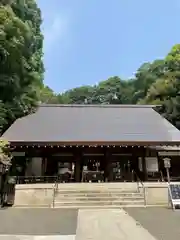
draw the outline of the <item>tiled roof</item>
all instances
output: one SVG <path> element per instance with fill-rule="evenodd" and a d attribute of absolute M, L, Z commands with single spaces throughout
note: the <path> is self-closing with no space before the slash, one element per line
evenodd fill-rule
<path fill-rule="evenodd" d="M 35 113 L 14 121 L 16 122 L 1 136 L 12 142 L 57 142 L 61 143 L 74 142 L 81 142 L 122 143 L 142 142 L 147 143 L 152 142 L 168 144 L 173 142 L 177 144 L 180 143 L 180 131 L 171 124 L 154 110 L 152 106 L 140 105 L 55 105 L 51 104 L 49 105 L 41 105 Z"/>

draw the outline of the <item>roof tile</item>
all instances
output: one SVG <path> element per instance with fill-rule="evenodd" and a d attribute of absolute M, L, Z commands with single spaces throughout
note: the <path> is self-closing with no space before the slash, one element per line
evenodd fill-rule
<path fill-rule="evenodd" d="M 180 142 L 180 131 L 171 124 L 154 110 L 151 106 L 129 105 L 54 105 L 41 105 L 35 113 L 14 121 L 16 122 L 4 133 L 3 137 L 12 142 L 174 142 Z"/>

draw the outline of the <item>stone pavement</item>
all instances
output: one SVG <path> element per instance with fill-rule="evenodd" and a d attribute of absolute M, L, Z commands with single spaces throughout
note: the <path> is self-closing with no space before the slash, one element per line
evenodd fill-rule
<path fill-rule="evenodd" d="M 0 235 L 6 235 L 10 234 L 19 235 L 75 235 L 76 231 L 77 221 L 78 210 L 74 209 L 75 210 L 61 209 L 55 209 L 41 208 L 37 209 L 21 208 L 8 208 L 10 209 L 0 210 Z"/>
<path fill-rule="evenodd" d="M 69 210 L 65 209 L 47 209 L 12 209 L 0 210 L 0 239 L 11 240 L 80 240 L 103 240 L 132 240 L 136 239 L 141 240 L 141 239 L 152 240 L 180 240 L 180 234 L 179 225 L 180 219 L 180 211 L 174 212 L 170 210 L 162 208 L 128 208 L 124 210 L 122 209 L 86 209 L 78 210 L 74 209 Z"/>
<path fill-rule="evenodd" d="M 137 221 L 153 235 L 159 240 L 180 240 L 180 210 L 173 211 L 172 209 L 161 208 L 157 208 L 151 207 L 153 208 L 129 208 L 125 209 L 128 213 L 130 215 Z"/>
<path fill-rule="evenodd" d="M 22 235 L 18 235 L 14 236 L 10 235 L 2 235 L 1 237 L 0 235 L 0 239 L 5 240 L 75 240 L 75 235 L 60 235 L 58 236 L 59 235 L 53 236 L 55 235 L 45 236 L 38 236 Z"/>
<path fill-rule="evenodd" d="M 88 239 L 97 240 L 132 240 L 136 239 L 141 240 L 156 240 L 146 229 L 142 228 L 139 224 L 137 225 L 135 220 L 131 217 L 122 209 L 103 209 L 101 210 L 80 210 L 78 216 L 78 224 L 76 234 L 76 239 L 79 240 L 90 240 Z"/>

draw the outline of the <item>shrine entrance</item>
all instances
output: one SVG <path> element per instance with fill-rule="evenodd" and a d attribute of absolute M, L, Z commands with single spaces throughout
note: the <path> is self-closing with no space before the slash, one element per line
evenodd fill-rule
<path fill-rule="evenodd" d="M 144 181 L 162 181 L 163 177 L 161 173 L 162 166 L 161 165 L 161 158 L 154 157 L 157 152 L 156 150 L 145 147 L 131 146 L 124 147 L 118 146 L 102 146 L 64 146 L 60 147 L 56 146 L 43 147 L 24 147 L 17 149 L 17 152 L 23 151 L 27 153 L 19 157 L 14 156 L 14 160 L 21 158 L 22 168 L 21 166 L 22 173 L 18 173 L 17 178 L 18 183 L 50 182 L 58 181 L 59 183 L 74 182 L 131 182 L 139 180 Z M 149 163 L 153 164 L 153 169 L 149 167 Z M 172 159 L 172 167 L 174 170 L 174 162 Z M 155 167 L 154 161 L 157 164 L 156 169 Z M 17 167 L 15 163 L 13 167 Z"/>
<path fill-rule="evenodd" d="M 134 180 L 133 169 L 132 161 L 127 158 L 128 157 L 123 157 L 119 159 L 115 158 L 115 159 L 111 158 L 111 159 L 104 158 L 104 156 L 95 156 L 91 155 L 93 156 L 86 157 L 83 162 L 83 166 L 82 181 L 85 182 L 123 182 L 133 181 Z"/>

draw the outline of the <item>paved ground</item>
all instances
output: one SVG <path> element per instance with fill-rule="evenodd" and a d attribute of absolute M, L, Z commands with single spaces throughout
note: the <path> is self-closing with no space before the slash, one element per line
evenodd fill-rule
<path fill-rule="evenodd" d="M 75 240 L 75 235 L 59 235 L 61 236 L 56 235 L 42 236 L 36 236 L 20 235 L 16 236 L 6 235 L 0 235 L 0 239 L 3 240 Z"/>
<path fill-rule="evenodd" d="M 24 239 L 28 240 L 30 239 L 37 240 L 39 239 L 44 240 L 48 238 L 39 237 L 48 235 L 50 240 L 75 240 L 75 234 L 78 233 L 79 239 L 76 235 L 76 240 L 87 239 L 82 235 L 83 231 L 85 235 L 94 234 L 94 239 L 98 240 L 102 238 L 102 233 L 105 234 L 104 240 L 109 238 L 113 240 L 124 239 L 131 239 L 131 236 L 124 236 L 127 234 L 139 234 L 139 236 L 146 235 L 145 239 L 170 240 L 180 240 L 180 230 L 179 226 L 180 220 L 180 210 L 174 211 L 163 208 L 130 208 L 124 209 L 128 214 L 121 210 L 80 210 L 78 214 L 78 210 L 56 209 L 17 209 L 10 209 L 0 210 L 0 235 L 12 235 L 9 237 L 0 237 L 0 239 L 11 240 L 21 238 L 13 238 L 13 235 L 31 235 L 31 238 L 26 236 Z M 32 235 L 40 236 L 38 237 L 33 237 Z M 141 226 L 135 222 L 138 221 Z M 101 229 L 100 233 L 97 232 Z M 78 218 L 78 224 L 77 221 L 77 216 Z M 139 240 L 142 238 L 138 237 Z"/>
<path fill-rule="evenodd" d="M 127 208 L 129 209 L 125 209 L 128 213 L 130 215 L 135 219 L 145 228 L 153 235 L 159 240 L 180 240 L 180 210 L 172 211 L 171 209 L 161 208 Z"/>
<path fill-rule="evenodd" d="M 9 208 L 11 209 L 0 210 L 0 234 L 6 234 L 29 235 L 75 235 L 76 231 L 77 221 L 77 216 L 78 212 L 77 210 L 57 209 L 47 209 L 43 208 L 39 209 L 23 209 Z"/>
<path fill-rule="evenodd" d="M 94 209 L 89 210 L 80 210 L 78 216 L 78 221 L 76 235 L 76 240 L 132 240 L 156 240 L 149 232 L 138 224 L 137 224 L 135 220 L 130 216 L 122 209 Z"/>

